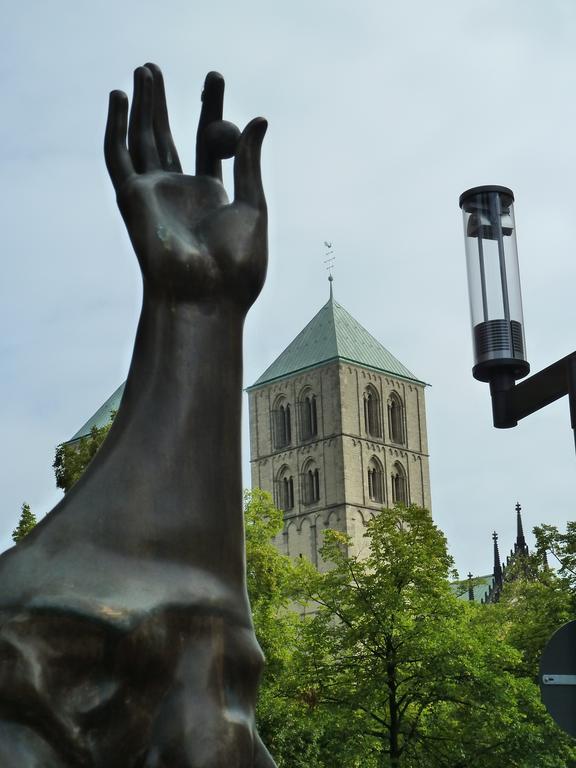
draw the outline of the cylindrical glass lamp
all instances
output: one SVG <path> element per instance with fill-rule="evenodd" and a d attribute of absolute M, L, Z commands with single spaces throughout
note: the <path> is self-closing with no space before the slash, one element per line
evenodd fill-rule
<path fill-rule="evenodd" d="M 490 381 L 500 373 L 506 373 L 516 379 L 528 375 L 530 368 L 526 358 L 521 293 L 513 207 L 514 195 L 509 188 L 497 186 L 483 186 L 469 189 L 460 196 L 460 206 L 463 212 L 471 318 L 474 349 L 473 376 L 482 381 Z"/>

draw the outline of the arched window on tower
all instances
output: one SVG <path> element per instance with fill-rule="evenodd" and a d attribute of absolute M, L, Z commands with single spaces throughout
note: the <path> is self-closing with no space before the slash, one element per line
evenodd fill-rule
<path fill-rule="evenodd" d="M 368 467 L 368 482 L 369 498 L 373 501 L 381 503 L 384 501 L 383 476 L 382 466 L 376 457 L 372 457 L 369 462 Z"/>
<path fill-rule="evenodd" d="M 302 499 L 304 504 L 307 505 L 313 504 L 319 501 L 320 497 L 320 491 L 319 472 L 313 461 L 309 461 L 304 466 L 301 478 L 302 490 Z"/>
<path fill-rule="evenodd" d="M 393 465 L 391 478 L 392 484 L 392 500 L 394 504 L 400 504 L 407 505 L 408 503 L 407 481 L 405 469 L 398 461 Z"/>
<path fill-rule="evenodd" d="M 389 433 L 391 441 L 400 444 L 405 444 L 404 414 L 404 406 L 401 398 L 396 392 L 392 392 L 388 400 L 388 423 Z"/>
<path fill-rule="evenodd" d="M 291 511 L 294 507 L 294 484 L 293 477 L 289 469 L 286 465 L 278 474 L 276 485 L 276 501 L 278 508 L 284 511 Z"/>
<path fill-rule="evenodd" d="M 307 389 L 300 395 L 299 408 L 301 440 L 306 441 L 315 438 L 318 433 L 317 408 L 317 402 L 316 397 L 311 390 Z"/>
<path fill-rule="evenodd" d="M 364 393 L 364 408 L 365 428 L 368 435 L 374 437 L 382 437 L 380 413 L 380 399 L 377 392 L 374 387 L 368 386 Z"/>
<path fill-rule="evenodd" d="M 291 416 L 291 408 L 284 398 L 279 398 L 276 402 L 272 414 L 272 427 L 274 448 L 279 449 L 284 448 L 290 445 L 292 441 Z"/>

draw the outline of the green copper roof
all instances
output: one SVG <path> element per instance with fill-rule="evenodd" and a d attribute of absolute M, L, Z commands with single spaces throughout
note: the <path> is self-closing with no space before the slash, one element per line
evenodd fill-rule
<path fill-rule="evenodd" d="M 339 304 L 331 297 L 315 316 L 249 389 L 308 368 L 314 367 L 331 360 L 341 359 L 396 376 L 415 381 L 420 381 L 364 328 Z"/>
<path fill-rule="evenodd" d="M 93 427 L 101 428 L 110 422 L 111 413 L 118 410 L 124 389 L 125 384 L 123 382 L 117 389 L 96 412 L 75 434 L 75 435 L 66 442 L 73 442 L 89 435 Z"/>
<path fill-rule="evenodd" d="M 492 574 L 476 577 L 474 577 L 472 586 L 474 599 L 475 603 L 480 603 L 487 598 L 490 588 L 493 584 L 494 578 Z M 467 579 L 462 581 L 454 582 L 450 584 L 452 590 L 457 597 L 462 600 L 469 600 L 468 583 Z"/>
<path fill-rule="evenodd" d="M 339 304 L 331 297 L 318 313 L 249 389 L 307 368 L 314 367 L 331 360 L 341 359 L 406 379 L 422 383 L 363 327 Z M 118 410 L 124 389 L 123 383 L 83 426 L 66 442 L 73 442 L 88 435 L 94 426 L 101 428 L 109 422 L 111 412 Z"/>

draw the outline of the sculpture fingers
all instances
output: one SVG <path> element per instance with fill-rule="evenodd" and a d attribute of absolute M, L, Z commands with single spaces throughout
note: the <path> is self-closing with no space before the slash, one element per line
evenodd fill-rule
<path fill-rule="evenodd" d="M 138 67 L 134 73 L 134 90 L 128 132 L 128 144 L 130 153 L 136 172 L 141 173 L 160 169 L 161 165 L 155 140 L 153 122 L 153 104 L 154 100 L 153 85 L 153 76 L 151 71 L 145 67 Z"/>
<path fill-rule="evenodd" d="M 110 93 L 108 115 L 105 134 L 104 150 L 106 165 L 114 187 L 117 191 L 127 178 L 135 173 L 126 144 L 128 113 L 128 98 L 124 92 L 116 90 Z"/>
<path fill-rule="evenodd" d="M 214 153 L 208 129 L 211 123 L 222 121 L 224 92 L 225 83 L 221 74 L 217 72 L 209 72 L 206 77 L 202 97 L 202 106 L 198 126 L 196 142 L 196 175 L 210 175 L 222 181 L 222 171 L 220 158 Z"/>
<path fill-rule="evenodd" d="M 182 173 L 182 169 L 178 154 L 173 140 L 169 123 L 164 84 L 162 72 L 156 64 L 148 63 L 144 66 L 152 73 L 153 79 L 153 128 L 157 150 L 162 168 L 167 171 Z"/>
<path fill-rule="evenodd" d="M 260 162 L 262 142 L 267 129 L 267 122 L 262 116 L 252 120 L 245 128 L 239 140 L 234 163 L 234 181 L 235 201 L 244 202 L 262 211 L 266 211 L 266 205 L 261 176 L 261 166 Z"/>

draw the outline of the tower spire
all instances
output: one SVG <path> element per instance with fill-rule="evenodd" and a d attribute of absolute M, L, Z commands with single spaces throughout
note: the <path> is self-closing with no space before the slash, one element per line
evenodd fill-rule
<path fill-rule="evenodd" d="M 517 502 L 515 508 L 517 515 L 517 535 L 515 544 L 514 549 L 515 554 L 520 554 L 524 555 L 528 554 L 528 549 L 524 535 L 523 528 L 521 513 L 521 506 L 519 502 Z"/>
<path fill-rule="evenodd" d="M 474 591 L 472 581 L 473 575 L 470 571 L 468 574 L 468 597 L 469 601 L 473 601 L 475 600 L 474 595 Z"/>
<path fill-rule="evenodd" d="M 492 535 L 493 540 L 494 544 L 494 559 L 493 576 L 495 584 L 498 588 L 501 588 L 503 584 L 503 578 L 502 567 L 500 559 L 498 544 L 498 534 L 494 531 Z"/>
<path fill-rule="evenodd" d="M 326 268 L 329 274 L 328 277 L 330 289 L 330 301 L 334 300 L 333 299 L 333 276 L 332 271 L 334 267 L 335 257 L 333 256 L 332 243 L 324 240 L 324 245 L 326 248 L 324 263 L 327 265 Z"/>

